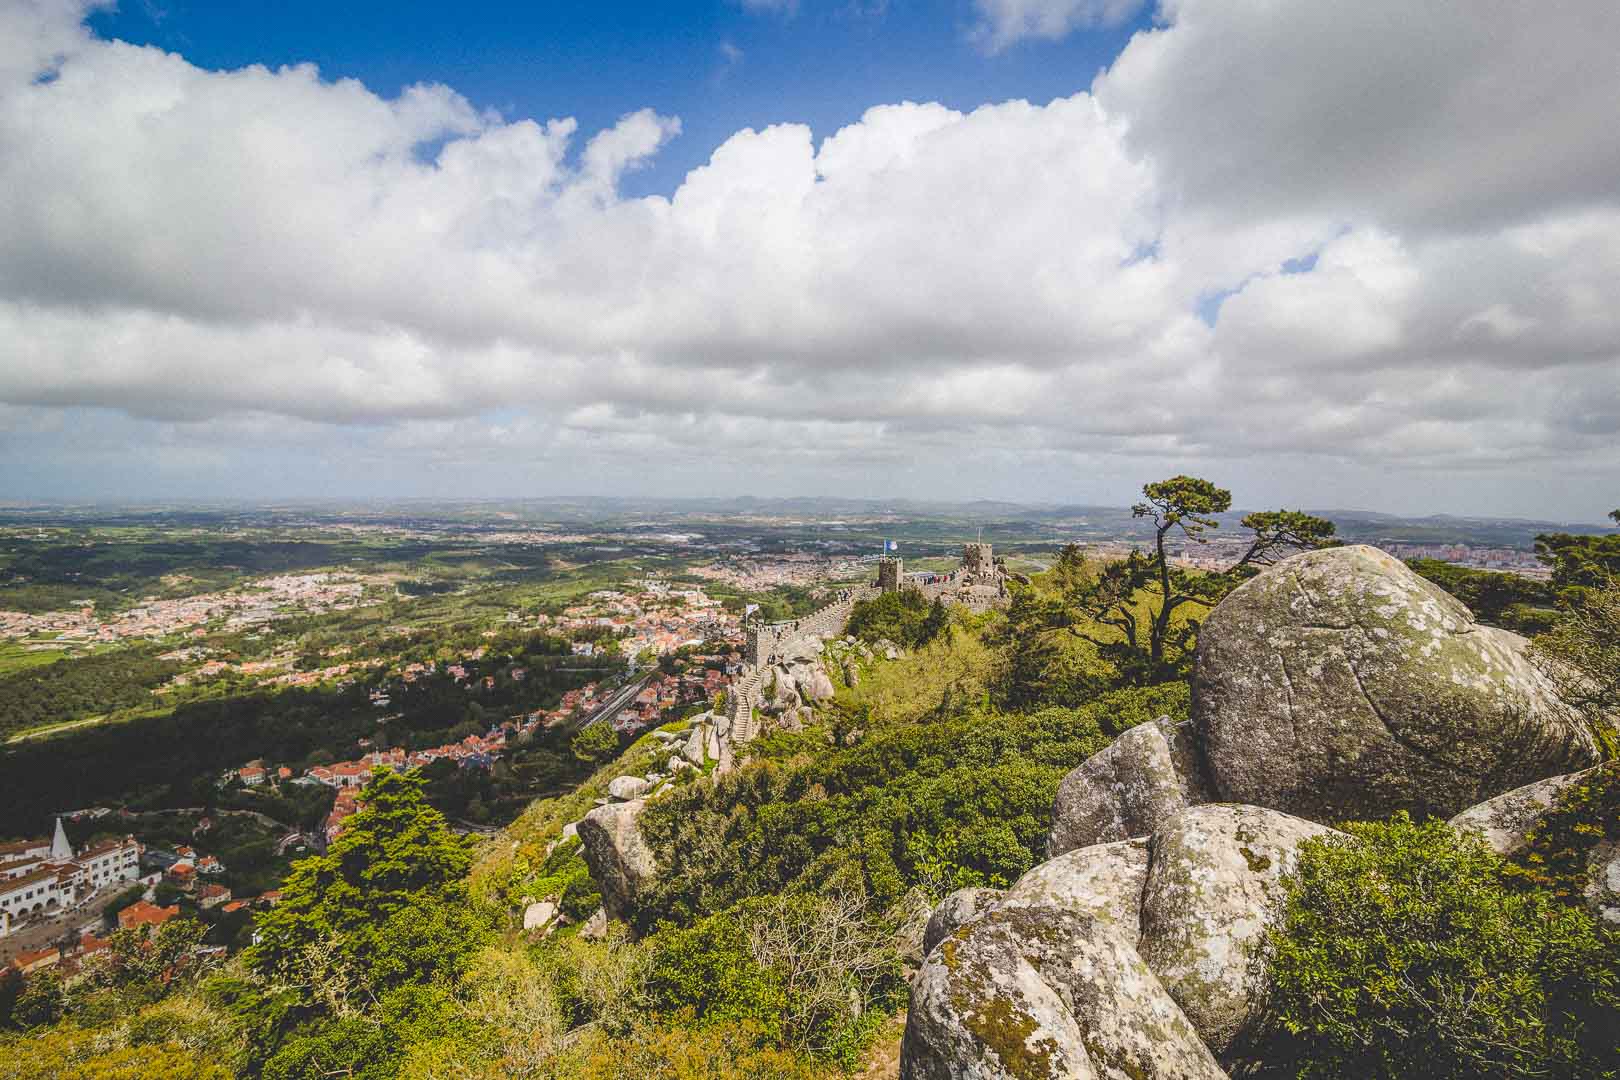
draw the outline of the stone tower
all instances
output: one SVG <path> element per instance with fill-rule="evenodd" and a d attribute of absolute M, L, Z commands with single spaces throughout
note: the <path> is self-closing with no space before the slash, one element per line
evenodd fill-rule
<path fill-rule="evenodd" d="M 903 579 L 903 571 L 902 560 L 898 557 L 884 557 L 878 561 L 878 584 L 881 591 L 886 593 L 900 591 Z"/>
<path fill-rule="evenodd" d="M 964 544 L 962 559 L 962 571 L 970 577 L 987 579 L 996 575 L 991 543 L 972 542 Z"/>

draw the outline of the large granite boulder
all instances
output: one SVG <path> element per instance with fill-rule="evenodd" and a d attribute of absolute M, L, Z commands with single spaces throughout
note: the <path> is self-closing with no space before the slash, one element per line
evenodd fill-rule
<path fill-rule="evenodd" d="M 1257 804 L 1320 821 L 1386 816 L 1398 809 L 1446 817 L 1504 790 L 1596 763 L 1597 750 L 1588 729 L 1558 698 L 1549 681 L 1526 659 L 1524 639 L 1504 630 L 1477 625 L 1464 605 L 1387 554 L 1369 546 L 1310 551 L 1284 560 L 1236 589 L 1209 614 L 1201 627 L 1193 684 L 1195 722 L 1208 776 L 1220 800 Z"/>
<path fill-rule="evenodd" d="M 609 917 L 627 921 L 634 910 L 635 900 L 640 890 L 656 876 L 657 869 L 654 854 L 640 831 L 637 820 L 645 805 L 645 799 L 599 806 L 590 811 L 578 824 L 578 835 L 581 841 L 581 854 L 603 897 L 603 905 Z"/>
<path fill-rule="evenodd" d="M 1024 1080 L 1049 1077 L 1070 1080 L 1226 1080 L 1226 1075 L 1176 1004 L 1128 941 L 1107 925 L 1082 913 L 1055 907 L 1009 905 L 998 907 L 958 929 L 929 954 L 915 981 L 902 1047 L 901 1080 Z"/>
<path fill-rule="evenodd" d="M 1165 716 L 1157 720 L 1128 730 L 1064 777 L 1054 800 L 1053 822 L 1048 836 L 1047 853 L 1051 858 L 1076 849 L 1148 835 L 1164 821 L 1186 807 L 1208 800 L 1194 744 L 1190 721 L 1178 725 Z"/>
<path fill-rule="evenodd" d="M 1282 878 L 1297 865 L 1297 846 L 1306 839 L 1336 834 L 1331 828 L 1255 806 L 1214 804 L 1189 808 L 1171 820 L 1152 837 L 1152 856 L 1141 898 L 1141 955 L 1216 1055 L 1224 1055 L 1255 1027 L 1265 1010 L 1267 979 L 1264 963 L 1265 935 L 1279 911 Z"/>
<path fill-rule="evenodd" d="M 1001 896 L 999 903 L 1005 905 L 1057 907 L 1090 915 L 1136 946 L 1140 935 L 1139 908 L 1149 869 L 1149 838 L 1138 838 L 1078 849 L 1033 867 Z"/>
<path fill-rule="evenodd" d="M 1560 795 L 1581 779 L 1599 771 L 1594 769 L 1552 777 L 1505 792 L 1469 808 L 1451 818 L 1449 822 L 1456 829 L 1477 835 L 1500 855 L 1509 856 L 1523 850 L 1529 839 L 1529 834 L 1541 817 L 1555 806 Z"/>
<path fill-rule="evenodd" d="M 973 920 L 998 903 L 1004 894 L 1003 890 L 986 887 L 964 887 L 953 892 L 942 899 L 932 912 L 924 930 L 923 943 L 924 956 L 931 951 L 942 941 L 963 925 Z"/>

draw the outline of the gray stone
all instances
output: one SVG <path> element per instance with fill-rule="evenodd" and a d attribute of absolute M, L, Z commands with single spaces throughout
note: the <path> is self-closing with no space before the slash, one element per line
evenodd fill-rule
<path fill-rule="evenodd" d="M 704 757 L 707 739 L 707 734 L 704 725 L 694 725 L 690 731 L 687 740 L 680 753 L 687 760 L 696 765 L 701 765 L 706 761 Z"/>
<path fill-rule="evenodd" d="M 940 942 L 959 928 L 996 904 L 1004 894 L 1000 889 L 981 887 L 966 887 L 955 891 L 943 898 L 931 914 L 924 932 L 923 951 L 925 955 L 933 950 Z"/>
<path fill-rule="evenodd" d="M 622 801 L 630 801 L 640 797 L 646 793 L 652 785 L 647 779 L 634 776 L 619 776 L 608 783 L 607 790 L 610 797 Z"/>
<path fill-rule="evenodd" d="M 525 910 L 523 920 L 523 927 L 525 931 L 546 927 L 555 919 L 558 911 L 556 903 L 549 901 L 543 901 L 529 904 Z"/>
<path fill-rule="evenodd" d="M 826 701 L 834 697 L 835 690 L 830 678 L 822 668 L 817 667 L 807 680 L 807 684 L 802 686 L 801 692 L 807 701 Z"/>
<path fill-rule="evenodd" d="M 1581 779 L 1599 771 L 1594 769 L 1553 777 L 1516 788 L 1471 807 L 1450 819 L 1449 824 L 1460 831 L 1470 832 L 1481 837 L 1498 855 L 1509 856 L 1522 850 L 1528 841 L 1528 834 L 1542 815 L 1552 808 L 1563 791 Z"/>
<path fill-rule="evenodd" d="M 581 852 L 593 880 L 601 891 L 604 907 L 611 918 L 629 919 L 639 891 L 656 876 L 657 869 L 653 853 L 639 830 L 637 819 L 645 805 L 645 799 L 595 808 L 578 823 L 578 834 L 582 842 Z"/>
<path fill-rule="evenodd" d="M 1216 1055 L 1225 1054 L 1264 1013 L 1267 981 L 1264 963 L 1264 940 L 1281 898 L 1281 879 L 1297 865 L 1297 845 L 1311 837 L 1341 835 L 1324 826 L 1260 807 L 1224 804 L 1191 807 L 1170 820 L 1152 837 L 1150 862 L 1141 907 L 1140 953 Z"/>
<path fill-rule="evenodd" d="M 606 936 L 608 918 L 604 908 L 599 907 L 582 925 L 578 935 L 587 940 L 600 940 Z"/>
<path fill-rule="evenodd" d="M 1136 946 L 1140 933 L 1139 911 L 1149 866 L 1149 841 L 1144 836 L 1129 840 L 1077 849 L 1043 863 L 1029 870 L 1002 896 L 1002 905 L 1031 905 L 1057 907 L 1090 915 Z"/>
<path fill-rule="evenodd" d="M 1555 777 L 1509 791 L 1468 809 L 1451 819 L 1450 824 L 1457 829 L 1477 834 L 1499 854 L 1510 857 L 1522 851 L 1529 845 L 1530 834 L 1544 814 L 1553 808 L 1562 794 L 1572 787 L 1601 779 L 1607 770 L 1620 770 L 1620 764 L 1610 762 L 1589 770 Z M 1590 910 L 1605 921 L 1620 924 L 1620 845 L 1606 840 L 1595 845 L 1588 856 L 1583 896 Z"/>
<path fill-rule="evenodd" d="M 915 980 L 902 1047 L 901 1080 L 1026 1080 L 1033 1077 L 1075 1080 L 1225 1080 L 1226 1076 L 1185 1016 L 1132 946 L 1106 925 L 1084 914 L 1048 906 L 997 907 L 946 937 L 926 959 Z"/>
<path fill-rule="evenodd" d="M 1598 917 L 1611 924 L 1620 924 L 1620 843 L 1605 840 L 1596 845 L 1589 857 L 1587 867 L 1587 883 L 1582 894 L 1588 906 Z"/>
<path fill-rule="evenodd" d="M 1055 796 L 1052 826 L 1048 838 L 1049 858 L 1080 848 L 1148 835 L 1164 821 L 1186 807 L 1208 800 L 1196 753 L 1192 749 L 1193 733 L 1190 721 L 1178 725 L 1165 716 L 1128 730 L 1064 777 Z"/>
<path fill-rule="evenodd" d="M 772 709 L 783 711 L 795 708 L 801 703 L 795 684 L 788 669 L 778 668 L 774 678 L 775 683 L 769 704 Z"/>
<path fill-rule="evenodd" d="M 1547 678 L 1527 659 L 1524 639 L 1506 631 L 1476 624 L 1464 605 L 1380 550 L 1357 546 L 1303 553 L 1284 560 L 1236 589 L 1209 614 L 1201 627 L 1193 684 L 1197 738 L 1217 798 L 1256 804 L 1323 821 L 1386 816 L 1403 808 L 1420 815 L 1449 816 L 1507 789 L 1597 763 L 1597 750 L 1588 728 L 1559 699 Z"/>

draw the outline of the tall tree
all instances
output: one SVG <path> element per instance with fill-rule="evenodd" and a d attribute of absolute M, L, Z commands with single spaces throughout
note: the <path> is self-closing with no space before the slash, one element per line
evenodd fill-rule
<path fill-rule="evenodd" d="M 1338 546 L 1334 522 L 1299 511 L 1279 510 L 1250 513 L 1242 518 L 1240 524 L 1254 533 L 1250 547 L 1229 572 L 1241 572 L 1269 565 L 1281 558 L 1301 550 Z"/>
<path fill-rule="evenodd" d="M 1197 572 L 1172 565 L 1167 545 L 1175 535 L 1196 544 L 1208 543 L 1206 532 L 1219 527 L 1218 515 L 1231 508 L 1231 492 L 1201 478 L 1182 475 L 1143 486 L 1144 500 L 1132 506 L 1133 517 L 1151 519 L 1154 532 L 1150 551 L 1133 550 L 1126 558 L 1108 565 L 1093 579 L 1072 586 L 1069 600 L 1092 621 L 1118 629 L 1123 641 L 1106 641 L 1073 624 L 1071 631 L 1094 644 L 1133 682 L 1156 682 L 1172 675 L 1175 662 L 1183 656 L 1197 632 L 1197 619 L 1175 618 L 1177 610 L 1188 604 L 1212 605 L 1244 579 L 1291 551 L 1336 545 L 1334 523 L 1299 511 L 1280 510 L 1249 513 L 1240 522 L 1254 533 L 1250 545 L 1238 562 L 1221 572 Z"/>
<path fill-rule="evenodd" d="M 370 1002 L 391 987 L 453 974 L 480 943 L 484 926 L 468 901 L 465 879 L 472 859 L 467 842 L 450 831 L 443 815 L 425 801 L 423 778 L 379 768 L 358 796 L 361 806 L 326 853 L 297 862 L 282 889 L 283 901 L 262 916 L 258 925 L 259 941 L 244 954 L 251 969 L 337 1015 Z"/>

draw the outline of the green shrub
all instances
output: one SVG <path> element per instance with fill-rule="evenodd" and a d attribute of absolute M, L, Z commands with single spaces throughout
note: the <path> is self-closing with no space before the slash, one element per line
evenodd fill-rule
<path fill-rule="evenodd" d="M 950 616 L 941 600 L 929 601 L 920 590 L 904 589 L 895 592 L 882 594 L 869 600 L 860 600 L 853 605 L 845 632 L 869 643 L 887 640 L 905 648 L 917 648 L 945 632 L 949 628 Z"/>
<path fill-rule="evenodd" d="M 610 723 L 595 723 L 584 728 L 575 734 L 570 744 L 572 752 L 579 760 L 592 763 L 602 763 L 614 757 L 618 752 L 620 744 L 619 736 Z"/>
<path fill-rule="evenodd" d="M 853 1065 L 892 1008 L 904 1002 L 905 990 L 901 955 L 895 944 L 897 927 L 887 918 L 873 914 L 864 900 L 848 895 L 753 898 L 684 929 L 667 929 L 653 937 L 653 954 L 644 992 L 653 1014 L 668 1024 L 725 1025 L 758 1033 L 762 1045 L 786 1046 Z"/>
<path fill-rule="evenodd" d="M 911 887 L 939 882 L 942 854 L 953 879 L 1012 881 L 1042 858 L 1054 794 L 1064 774 L 1107 743 L 1090 712 L 1050 708 L 1028 714 L 970 713 L 948 721 L 879 727 L 852 747 L 784 761 L 751 762 L 713 784 L 680 788 L 648 805 L 640 824 L 666 872 L 644 893 L 636 920 L 647 930 L 664 919 L 683 925 L 752 896 L 842 888 L 865 893 L 881 908 L 897 901 Z"/>
<path fill-rule="evenodd" d="M 1312 840 L 1303 845 L 1298 869 L 1287 881 L 1283 919 L 1270 936 L 1273 1006 L 1280 1030 L 1267 1056 L 1281 1074 L 1306 1078 L 1595 1078 L 1620 1076 L 1619 1026 L 1620 939 L 1579 908 L 1565 905 L 1541 890 L 1513 887 L 1502 860 L 1480 841 L 1437 821 L 1417 825 L 1402 813 L 1387 824 L 1351 824 L 1351 840 Z"/>

